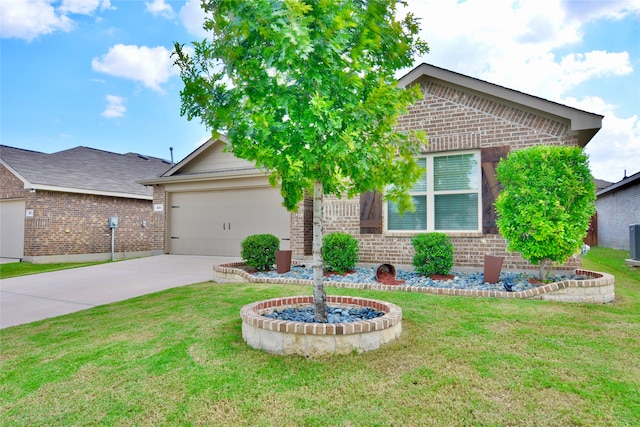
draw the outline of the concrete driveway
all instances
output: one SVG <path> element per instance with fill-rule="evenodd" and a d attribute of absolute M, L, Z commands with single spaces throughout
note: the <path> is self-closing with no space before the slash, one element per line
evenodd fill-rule
<path fill-rule="evenodd" d="M 4 328 L 70 313 L 96 306 L 118 301 L 175 287 L 212 280 L 213 276 L 213 265 L 241 260 L 236 258 L 200 256 L 162 255 L 130 260 L 0 280 L 0 328 Z"/>

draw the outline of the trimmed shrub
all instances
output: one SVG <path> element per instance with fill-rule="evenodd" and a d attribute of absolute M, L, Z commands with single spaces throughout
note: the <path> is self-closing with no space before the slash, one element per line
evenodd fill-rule
<path fill-rule="evenodd" d="M 327 234 L 323 238 L 323 245 L 322 250 L 324 266 L 326 271 L 335 272 L 341 274 L 354 269 L 359 257 L 359 241 L 347 233 L 337 232 Z"/>
<path fill-rule="evenodd" d="M 415 235 L 412 239 L 412 244 L 415 250 L 415 254 L 413 260 L 413 264 L 417 273 L 427 276 L 435 274 L 440 274 L 445 275 L 449 274 L 454 262 L 454 248 L 447 234 L 434 232 Z"/>
<path fill-rule="evenodd" d="M 257 234 L 246 237 L 241 243 L 241 255 L 243 259 L 250 267 L 260 271 L 265 271 L 271 268 L 276 263 L 275 252 L 279 249 L 280 241 L 277 237 L 271 234 Z"/>
<path fill-rule="evenodd" d="M 539 264 L 539 279 L 545 278 L 546 265 L 551 261 L 562 264 L 570 257 L 580 252 L 592 217 L 595 212 L 595 185 L 589 168 L 588 157 L 579 146 L 534 146 L 524 149 L 511 152 L 506 159 L 501 160 L 496 170 L 502 189 L 495 203 L 498 229 L 507 242 L 507 250 L 520 252 L 522 256 L 533 264 Z"/>

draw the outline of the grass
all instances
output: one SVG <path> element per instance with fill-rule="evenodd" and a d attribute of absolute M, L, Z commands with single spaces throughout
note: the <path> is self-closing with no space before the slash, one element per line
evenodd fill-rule
<path fill-rule="evenodd" d="M 61 263 L 41 264 L 37 264 L 26 262 L 15 262 L 3 264 L 0 264 L 0 279 L 4 279 L 8 278 L 28 275 L 67 269 L 82 267 L 108 262 L 110 261 L 101 261 L 99 262 L 73 263 Z"/>
<path fill-rule="evenodd" d="M 363 291 L 328 288 L 330 294 L 356 295 L 387 300 L 403 307 L 403 333 L 400 339 L 374 352 L 309 360 L 299 357 L 276 357 L 247 347 L 242 338 L 239 311 L 244 304 L 267 298 L 310 293 L 312 289 L 285 285 L 199 283 L 1 331 L 0 368 L 0 422 L 3 426 L 44 425 L 234 425 L 351 426 L 369 425 L 584 426 L 640 426 L 640 272 L 623 266 L 624 252 L 593 248 L 584 261 L 585 268 L 616 274 L 616 302 L 605 305 L 571 304 L 539 301 L 452 297 L 395 292 Z"/>

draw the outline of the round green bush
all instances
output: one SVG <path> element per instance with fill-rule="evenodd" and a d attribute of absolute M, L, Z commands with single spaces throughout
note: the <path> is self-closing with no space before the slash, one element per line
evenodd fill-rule
<path fill-rule="evenodd" d="M 511 152 L 506 159 L 501 160 L 496 170 L 501 189 L 495 204 L 499 232 L 507 243 L 507 250 L 520 252 L 522 256 L 533 264 L 539 264 L 539 278 L 546 277 L 545 266 L 551 261 L 561 264 L 581 250 L 592 216 L 595 212 L 595 185 L 589 167 L 588 156 L 578 146 L 534 146 Z"/>
<path fill-rule="evenodd" d="M 335 272 L 341 274 L 353 270 L 359 258 L 359 241 L 347 233 L 337 232 L 327 234 L 323 238 L 323 246 L 322 248 L 324 267 L 326 271 Z"/>
<path fill-rule="evenodd" d="M 429 276 L 436 274 L 440 274 L 444 275 L 449 274 L 454 262 L 454 248 L 448 236 L 443 233 L 426 233 L 415 235 L 412 239 L 412 244 L 415 250 L 413 262 L 416 272 L 422 275 Z"/>
<path fill-rule="evenodd" d="M 241 243 L 241 255 L 243 259 L 250 267 L 260 271 L 265 271 L 271 268 L 276 261 L 275 256 L 275 252 L 279 249 L 280 241 L 277 237 L 271 234 L 256 234 L 246 237 Z"/>

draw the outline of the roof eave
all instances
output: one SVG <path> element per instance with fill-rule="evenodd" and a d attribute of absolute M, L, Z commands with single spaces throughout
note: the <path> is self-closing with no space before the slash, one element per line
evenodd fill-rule
<path fill-rule="evenodd" d="M 24 188 L 31 188 L 31 184 L 29 180 L 0 158 L 0 164 L 1 164 L 18 179 L 23 182 L 24 186 Z"/>
<path fill-rule="evenodd" d="M 489 95 L 493 97 L 503 99 L 509 102 L 546 113 L 569 121 L 571 132 L 577 132 L 580 146 L 584 147 L 602 127 L 602 120 L 604 116 L 588 112 L 551 101 L 491 83 L 428 64 L 423 63 L 412 70 L 398 80 L 398 86 L 405 87 L 416 82 L 422 77 L 427 77 L 440 80 L 447 83 Z"/>
<path fill-rule="evenodd" d="M 52 185 L 30 183 L 29 186 L 25 185 L 25 189 L 45 191 L 61 192 L 79 194 L 83 194 L 105 196 L 123 198 L 146 200 L 153 200 L 153 196 L 133 193 L 119 192 L 77 188 L 56 186 Z"/>
<path fill-rule="evenodd" d="M 150 185 L 185 182 L 206 181 L 233 178 L 247 178 L 257 176 L 266 176 L 267 173 L 258 169 L 253 168 L 249 169 L 240 169 L 221 171 L 215 171 L 198 174 L 190 174 L 167 176 L 136 181 L 138 183 L 145 186 Z"/>
<path fill-rule="evenodd" d="M 637 182 L 640 183 L 640 172 L 639 172 L 629 177 L 611 185 L 597 192 L 596 191 L 596 196 L 600 196 L 611 192 L 625 188 L 632 185 Z"/>
<path fill-rule="evenodd" d="M 199 147 L 193 151 L 182 160 L 173 166 L 159 177 L 167 177 L 172 176 L 182 169 L 185 166 L 190 163 L 193 159 L 197 158 L 200 154 L 219 141 L 226 144 L 228 141 L 225 135 L 220 134 L 216 137 L 213 137 L 208 140 Z"/>

